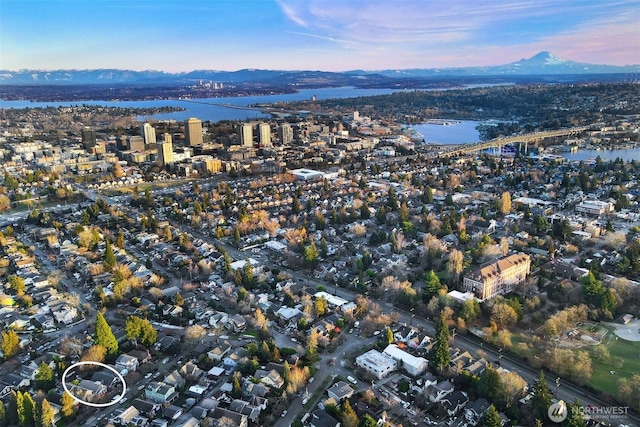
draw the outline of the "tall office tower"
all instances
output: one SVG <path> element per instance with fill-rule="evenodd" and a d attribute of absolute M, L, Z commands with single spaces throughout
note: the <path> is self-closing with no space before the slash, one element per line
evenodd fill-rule
<path fill-rule="evenodd" d="M 144 139 L 140 136 L 131 136 L 128 141 L 128 150 L 133 151 L 144 151 L 145 147 L 144 143 Z"/>
<path fill-rule="evenodd" d="M 253 147 L 253 125 L 246 123 L 238 125 L 238 141 L 241 146 L 249 147 Z"/>
<path fill-rule="evenodd" d="M 96 146 L 96 131 L 88 127 L 85 127 L 82 131 L 82 142 L 83 144 L 85 149 L 88 149 Z"/>
<path fill-rule="evenodd" d="M 152 125 L 148 123 L 145 123 L 141 125 L 141 135 L 144 139 L 144 143 L 147 145 L 156 143 L 156 134 L 155 129 Z"/>
<path fill-rule="evenodd" d="M 117 146 L 118 150 L 124 151 L 128 149 L 127 135 L 122 135 L 118 137 L 117 142 Z"/>
<path fill-rule="evenodd" d="M 189 118 L 185 124 L 185 132 L 186 140 L 189 146 L 203 145 L 202 125 L 202 121 L 196 118 Z"/>
<path fill-rule="evenodd" d="M 288 123 L 283 123 L 280 129 L 280 139 L 282 144 L 290 144 L 293 140 L 293 130 L 290 124 Z"/>
<path fill-rule="evenodd" d="M 269 124 L 267 123 L 261 123 L 258 125 L 258 129 L 259 143 L 263 146 L 264 146 L 268 147 L 272 145 L 271 142 L 271 128 Z"/>
<path fill-rule="evenodd" d="M 173 163 L 174 163 L 172 141 L 170 134 L 165 134 L 164 141 L 158 145 L 157 152 L 157 161 L 159 166 L 164 167 Z"/>
<path fill-rule="evenodd" d="M 163 142 L 167 142 L 172 143 L 172 135 L 169 133 L 164 133 L 163 136 Z"/>

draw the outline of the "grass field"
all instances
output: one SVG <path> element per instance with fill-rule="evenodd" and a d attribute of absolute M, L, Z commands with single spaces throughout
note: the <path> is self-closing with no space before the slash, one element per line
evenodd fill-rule
<path fill-rule="evenodd" d="M 635 374 L 640 374 L 640 342 L 634 342 L 618 339 L 612 332 L 606 336 L 603 344 L 597 347 L 604 346 L 609 352 L 609 356 L 608 360 L 598 360 L 592 356 L 593 373 L 590 383 L 593 387 L 606 393 L 617 396 L 617 382 L 622 378 L 628 378 Z M 611 374 L 612 370 L 616 374 Z"/>

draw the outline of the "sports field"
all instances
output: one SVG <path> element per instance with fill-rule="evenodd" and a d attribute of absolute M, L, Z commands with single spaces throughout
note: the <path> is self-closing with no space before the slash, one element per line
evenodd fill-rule
<path fill-rule="evenodd" d="M 606 335 L 603 343 L 592 349 L 592 360 L 593 372 L 590 384 L 597 389 L 615 396 L 617 395 L 617 383 L 620 378 L 628 378 L 635 374 L 640 374 L 640 342 L 624 340 L 612 333 Z M 596 359 L 594 352 L 598 352 L 598 347 L 608 349 L 609 358 Z"/>

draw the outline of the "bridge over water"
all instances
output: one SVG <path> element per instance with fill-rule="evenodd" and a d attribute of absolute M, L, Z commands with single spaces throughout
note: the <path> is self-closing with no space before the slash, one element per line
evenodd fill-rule
<path fill-rule="evenodd" d="M 564 136 L 576 136 L 589 129 L 589 126 L 584 126 L 548 131 L 531 133 L 493 139 L 488 141 L 484 141 L 472 144 L 467 144 L 453 148 L 449 150 L 437 153 L 434 153 L 433 157 L 450 157 L 485 150 L 491 148 L 501 148 L 503 145 L 521 143 L 526 144 L 543 140 L 549 138 Z"/>

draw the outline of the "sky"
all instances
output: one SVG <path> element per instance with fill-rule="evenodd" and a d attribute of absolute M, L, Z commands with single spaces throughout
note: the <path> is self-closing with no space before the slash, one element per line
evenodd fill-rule
<path fill-rule="evenodd" d="M 89 69 L 108 68 L 178 72 L 206 69 L 232 71 L 245 68 L 288 70 L 317 70 L 332 71 L 454 67 L 500 65 L 530 57 L 541 51 L 549 51 L 564 59 L 595 64 L 623 65 L 640 64 L 640 0 L 257 0 L 0 0 L 0 69 Z"/>

